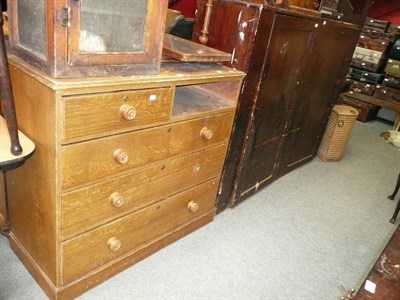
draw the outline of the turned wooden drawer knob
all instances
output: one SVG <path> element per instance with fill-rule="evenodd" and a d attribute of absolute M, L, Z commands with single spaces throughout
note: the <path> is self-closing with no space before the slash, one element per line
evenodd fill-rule
<path fill-rule="evenodd" d="M 121 246 L 121 241 L 116 238 L 117 237 L 111 237 L 107 242 L 108 247 L 109 245 L 110 250 L 115 251 L 119 250 Z"/>
<path fill-rule="evenodd" d="M 133 120 L 136 116 L 136 111 L 135 107 L 132 106 L 127 104 L 125 104 L 120 107 L 120 114 L 124 119 L 129 120 Z"/>
<path fill-rule="evenodd" d="M 197 211 L 199 206 L 198 205 L 195 201 L 190 201 L 187 206 L 187 207 L 190 211 L 195 212 Z"/>
<path fill-rule="evenodd" d="M 126 152 L 121 149 L 118 149 L 114 151 L 113 156 L 114 160 L 121 164 L 126 164 L 128 161 L 128 156 Z"/>
<path fill-rule="evenodd" d="M 211 139 L 213 135 L 213 131 L 212 130 L 207 128 L 208 127 L 204 127 L 203 129 L 202 127 L 200 134 L 204 139 L 209 140 Z"/>
<path fill-rule="evenodd" d="M 115 192 L 111 194 L 110 198 L 111 204 L 115 207 L 120 207 L 124 205 L 124 198 L 117 192 Z"/>
<path fill-rule="evenodd" d="M 198 163 L 196 163 L 193 168 L 193 172 L 196 173 L 200 171 L 201 167 L 202 166 Z"/>

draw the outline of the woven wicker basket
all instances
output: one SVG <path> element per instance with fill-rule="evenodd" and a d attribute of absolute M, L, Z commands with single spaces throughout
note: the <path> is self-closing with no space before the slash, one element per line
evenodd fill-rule
<path fill-rule="evenodd" d="M 317 154 L 318 157 L 323 161 L 337 161 L 341 160 L 343 156 L 355 121 L 359 113 L 357 110 L 350 106 L 344 105 L 335 105 L 332 111 L 319 148 Z"/>

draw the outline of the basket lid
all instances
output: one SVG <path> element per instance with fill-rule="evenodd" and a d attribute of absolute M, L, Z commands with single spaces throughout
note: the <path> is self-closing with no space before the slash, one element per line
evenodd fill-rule
<path fill-rule="evenodd" d="M 358 110 L 351 106 L 347 105 L 336 105 L 333 107 L 333 111 L 334 111 L 339 115 L 354 116 L 358 116 L 359 112 Z"/>

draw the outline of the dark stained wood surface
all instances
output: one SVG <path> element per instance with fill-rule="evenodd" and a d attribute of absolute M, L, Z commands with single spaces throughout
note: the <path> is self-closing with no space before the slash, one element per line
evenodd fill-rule
<path fill-rule="evenodd" d="M 396 300 L 400 298 L 400 228 L 397 223 L 398 227 L 369 274 L 354 298 L 356 300 L 379 300 L 383 299 L 388 300 Z M 364 288 L 367 280 L 375 284 L 376 284 L 375 293 L 372 293 Z"/>
<path fill-rule="evenodd" d="M 232 58 L 228 65 L 247 72 L 239 100 L 221 183 L 217 206 L 219 212 L 228 206 L 234 206 L 266 185 L 315 157 L 331 109 L 338 92 L 338 88 L 348 66 L 360 31 L 360 26 L 326 19 L 313 15 L 285 9 L 230 0 L 215 0 L 209 25 L 208 46 L 231 53 Z M 193 40 L 197 42 L 201 32 L 205 11 L 205 0 L 199 0 L 194 29 Z M 224 26 L 220 25 L 220 20 L 224 20 Z"/>

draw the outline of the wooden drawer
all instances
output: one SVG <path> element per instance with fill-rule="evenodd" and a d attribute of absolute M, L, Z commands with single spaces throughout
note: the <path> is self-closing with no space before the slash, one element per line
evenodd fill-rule
<path fill-rule="evenodd" d="M 62 262 L 63 283 L 67 283 L 123 255 L 136 249 L 145 247 L 153 241 L 151 240 L 160 239 L 162 235 L 187 222 L 213 210 L 219 181 L 212 180 L 163 201 L 158 202 L 106 225 L 95 229 L 63 243 L 62 244 L 63 261 Z M 197 211 L 192 211 L 189 207 L 189 203 L 196 203 L 198 207 Z M 195 210 L 195 204 L 191 208 Z"/>
<path fill-rule="evenodd" d="M 222 141 L 229 138 L 233 117 L 233 111 L 208 117 L 170 124 L 152 128 L 75 144 L 62 147 L 62 188 L 64 189 L 126 171 L 132 168 L 155 162 Z"/>
<path fill-rule="evenodd" d="M 171 116 L 173 92 L 172 88 L 164 88 L 137 90 L 109 93 L 63 97 L 65 121 L 64 119 L 64 130 L 63 139 L 65 140 L 102 133 L 141 126 L 157 121 L 168 120 Z"/>
<path fill-rule="evenodd" d="M 215 147 L 209 148 L 172 160 L 167 161 L 114 179 L 70 192 L 62 195 L 62 236 L 67 237 L 90 229 L 95 226 L 105 223 L 121 215 L 136 210 L 193 186 L 206 181 L 220 176 L 224 160 L 227 144 L 221 144 Z"/>

